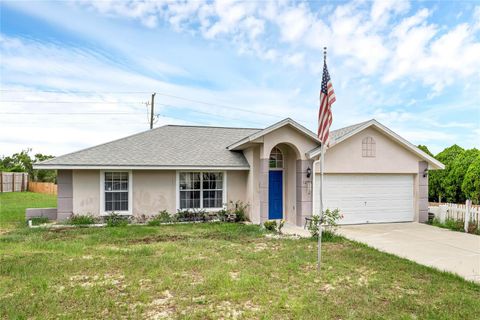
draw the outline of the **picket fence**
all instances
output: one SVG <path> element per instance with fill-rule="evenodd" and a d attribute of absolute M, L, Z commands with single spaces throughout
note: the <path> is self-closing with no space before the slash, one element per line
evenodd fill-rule
<path fill-rule="evenodd" d="M 467 204 L 442 203 L 443 204 L 433 206 L 429 206 L 429 212 L 433 213 L 442 223 L 448 219 L 452 219 L 458 221 L 465 221 L 465 216 L 467 212 Z M 470 212 L 469 222 L 476 224 L 480 227 L 480 206 L 472 205 L 471 204 L 469 212 Z"/>
<path fill-rule="evenodd" d="M 27 190 L 28 182 L 28 174 L 21 172 L 0 172 L 0 192 L 21 192 Z"/>

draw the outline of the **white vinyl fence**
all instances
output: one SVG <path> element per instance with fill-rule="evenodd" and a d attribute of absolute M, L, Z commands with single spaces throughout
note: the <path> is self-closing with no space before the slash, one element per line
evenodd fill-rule
<path fill-rule="evenodd" d="M 0 192 L 19 192 L 27 190 L 28 180 L 28 174 L 20 172 L 0 172 Z"/>
<path fill-rule="evenodd" d="M 467 204 L 460 204 L 446 203 L 436 206 L 429 206 L 429 212 L 434 214 L 436 219 L 437 218 L 443 223 L 448 219 L 452 219 L 458 221 L 466 221 L 465 217 L 468 212 L 468 217 L 467 221 L 470 223 L 473 223 L 480 227 L 480 206 L 472 206 L 470 201 L 467 200 Z"/>

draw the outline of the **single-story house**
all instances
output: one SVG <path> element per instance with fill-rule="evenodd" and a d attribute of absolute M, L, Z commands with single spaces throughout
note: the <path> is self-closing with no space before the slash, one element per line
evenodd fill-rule
<path fill-rule="evenodd" d="M 314 198 L 318 203 L 319 183 L 319 167 L 313 168 L 314 162 L 320 155 L 320 142 L 315 134 L 292 119 L 288 118 L 263 129 L 175 125 L 168 125 L 68 154 L 36 164 L 35 169 L 58 169 L 58 220 L 66 219 L 72 214 L 108 215 L 112 212 L 128 215 L 153 215 L 164 209 L 173 214 L 178 210 L 198 208 L 206 210 L 220 210 L 231 201 L 241 201 L 248 205 L 248 216 L 253 223 L 260 223 L 269 219 L 284 219 L 291 224 L 302 225 L 314 210 Z M 330 143 L 325 155 L 324 196 L 325 208 L 339 209 L 345 218 L 340 222 L 347 224 L 416 221 L 426 221 L 428 213 L 428 170 L 443 169 L 444 165 L 374 119 L 330 132 Z"/>

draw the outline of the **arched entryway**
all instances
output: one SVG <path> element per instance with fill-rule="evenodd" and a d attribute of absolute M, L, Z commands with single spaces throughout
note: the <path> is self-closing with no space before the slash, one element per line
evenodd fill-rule
<path fill-rule="evenodd" d="M 284 159 L 283 153 L 278 147 L 274 147 L 270 153 L 269 162 L 269 213 L 268 215 L 269 219 L 284 219 L 284 172 L 284 165 L 283 167 Z"/>
<path fill-rule="evenodd" d="M 297 148 L 286 143 L 281 143 L 276 145 L 271 149 L 268 161 L 269 168 L 268 175 L 268 220 L 280 219 L 284 219 L 288 222 L 295 224 L 297 219 L 296 215 L 297 187 L 296 175 L 297 169 L 297 160 L 301 157 Z"/>

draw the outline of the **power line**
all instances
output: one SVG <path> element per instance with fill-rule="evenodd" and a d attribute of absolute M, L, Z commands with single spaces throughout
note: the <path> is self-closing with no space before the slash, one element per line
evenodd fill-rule
<path fill-rule="evenodd" d="M 119 102 L 111 101 L 60 101 L 54 100 L 56 101 L 35 100 L 0 100 L 0 103 L 42 103 L 53 104 L 57 103 L 66 104 L 90 104 L 94 103 L 105 104 L 129 104 L 136 103 L 140 104 L 142 102 L 138 101 L 117 101 Z"/>
<path fill-rule="evenodd" d="M 279 118 L 283 118 L 283 116 L 267 113 L 254 111 L 246 109 L 230 106 L 226 105 L 207 102 L 188 98 L 184 98 L 179 96 L 163 93 L 161 93 L 157 92 L 156 94 L 181 100 L 202 104 L 210 106 L 214 106 L 222 108 L 225 108 L 238 111 L 257 114 L 267 116 L 275 117 Z"/>
<path fill-rule="evenodd" d="M 0 112 L 0 114 L 11 115 L 124 115 L 141 114 L 145 114 L 142 112 L 40 112 L 42 113 L 36 112 Z"/>
<path fill-rule="evenodd" d="M 255 111 L 238 107 L 204 101 L 195 99 L 187 98 L 167 93 L 155 92 L 159 95 L 176 99 L 205 105 L 212 106 L 243 112 L 278 118 L 283 118 L 283 116 L 275 114 Z M 1 92 L 40 92 L 63 93 L 113 93 L 124 94 L 145 94 L 151 92 L 139 91 L 110 91 L 112 92 L 104 91 L 78 91 L 46 90 L 18 90 L 0 89 Z M 0 102 L 23 103 L 21 102 L 30 103 L 97 103 L 137 103 L 137 101 L 133 102 L 124 102 L 126 101 L 118 102 L 105 102 L 101 101 L 97 102 L 93 101 L 81 101 L 77 102 L 73 101 L 38 101 L 8 100 L 4 100 Z"/>
<path fill-rule="evenodd" d="M 42 90 L 20 90 L 4 89 L 0 89 L 0 92 L 22 93 L 35 93 L 39 92 L 50 93 L 88 93 L 109 94 L 145 94 L 150 92 L 144 91 L 98 91 L 90 90 L 92 91 L 83 90 L 77 91 L 79 90 Z"/>

